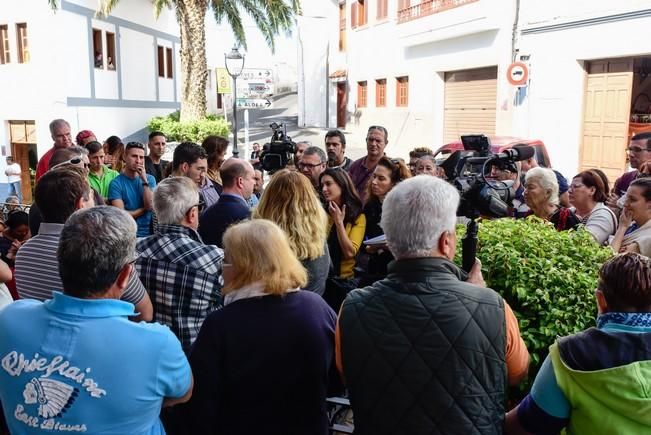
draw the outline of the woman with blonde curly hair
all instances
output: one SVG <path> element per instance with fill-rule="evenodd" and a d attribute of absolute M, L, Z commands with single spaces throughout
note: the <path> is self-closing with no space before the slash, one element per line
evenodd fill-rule
<path fill-rule="evenodd" d="M 323 295 L 330 265 L 330 258 L 326 242 L 327 236 L 328 218 L 308 178 L 300 173 L 290 171 L 285 169 L 278 172 L 272 176 L 269 183 L 265 189 L 260 201 L 253 213 L 253 218 L 267 219 L 275 223 L 287 234 L 290 246 L 297 257 L 308 271 L 309 279 L 304 289 Z"/>

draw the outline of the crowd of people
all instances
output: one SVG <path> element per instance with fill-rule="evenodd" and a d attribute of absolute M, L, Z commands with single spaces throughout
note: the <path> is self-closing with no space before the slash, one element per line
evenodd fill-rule
<path fill-rule="evenodd" d="M 228 139 L 210 135 L 200 144 L 185 141 L 175 147 L 171 161 L 164 160 L 167 139 L 162 132 L 151 132 L 147 143 L 123 142 L 114 135 L 101 144 L 90 130 L 78 132 L 74 146 L 69 124 L 60 118 L 49 125 L 54 145 L 37 163 L 35 202 L 28 212 L 11 211 L 0 239 L 0 279 L 11 293 L 0 313 L 0 400 L 9 431 L 16 434 L 71 432 L 130 434 L 328 434 L 329 428 L 327 396 L 348 395 L 356 434 L 503 433 L 555 433 L 565 427 L 572 433 L 643 433 L 651 428 L 643 377 L 651 355 L 651 133 L 633 137 L 627 150 L 632 169 L 616 181 L 613 191 L 605 174 L 597 169 L 582 171 L 568 182 L 559 172 L 538 166 L 535 158 L 491 167 L 488 178 L 511 187 L 515 198 L 508 214 L 515 219 L 534 215 L 563 231 L 583 226 L 600 245 L 610 246 L 617 255 L 601 267 L 596 299 L 599 310 L 596 328 L 556 341 L 525 399 L 513 411 L 506 408 L 507 385 L 518 385 L 528 375 L 529 355 L 513 311 L 498 293 L 486 287 L 478 259 L 468 273 L 453 262 L 457 248 L 456 227 L 460 196 L 428 147 L 412 149 L 408 162 L 386 155 L 389 133 L 382 125 L 368 128 L 366 155 L 354 161 L 346 156 L 346 137 L 339 129 L 326 132 L 322 146 L 301 141 L 289 166 L 270 175 L 265 186 L 259 144 L 248 159 L 227 158 Z"/>

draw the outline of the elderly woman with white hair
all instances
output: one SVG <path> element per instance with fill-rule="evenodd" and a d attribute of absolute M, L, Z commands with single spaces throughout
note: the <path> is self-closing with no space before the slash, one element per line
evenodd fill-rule
<path fill-rule="evenodd" d="M 575 228 L 580 222 L 579 218 L 569 209 L 559 205 L 559 188 L 555 173 L 551 169 L 538 167 L 529 170 L 526 175 L 525 182 L 524 198 L 527 205 L 531 210 L 535 216 L 552 223 L 558 231 L 562 231 Z"/>

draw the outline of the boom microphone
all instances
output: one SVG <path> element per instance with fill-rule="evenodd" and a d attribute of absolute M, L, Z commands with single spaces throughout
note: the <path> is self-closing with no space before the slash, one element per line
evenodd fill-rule
<path fill-rule="evenodd" d="M 505 160 L 513 162 L 527 160 L 535 155 L 535 149 L 531 146 L 526 146 L 522 145 L 520 146 L 515 146 L 500 153 L 498 153 L 491 157 L 491 160 Z"/>

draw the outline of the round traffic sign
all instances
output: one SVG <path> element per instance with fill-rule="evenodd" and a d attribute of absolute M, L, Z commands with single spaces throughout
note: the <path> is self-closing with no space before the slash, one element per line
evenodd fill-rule
<path fill-rule="evenodd" d="M 507 72 L 507 79 L 509 83 L 515 86 L 521 86 L 526 84 L 528 79 L 528 68 L 526 64 L 522 62 L 514 62 L 508 67 Z"/>

